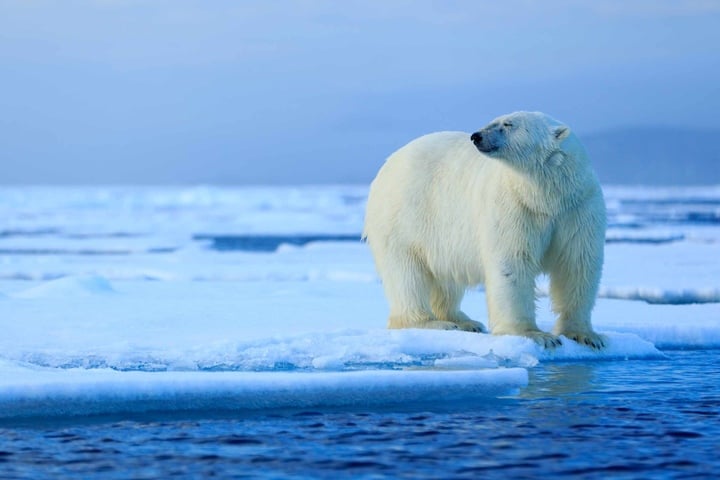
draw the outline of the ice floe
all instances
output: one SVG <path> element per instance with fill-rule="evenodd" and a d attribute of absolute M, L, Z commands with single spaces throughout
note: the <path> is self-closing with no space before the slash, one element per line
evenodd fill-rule
<path fill-rule="evenodd" d="M 470 401 L 504 395 L 527 384 L 527 371 L 542 363 L 576 361 L 618 361 L 662 358 L 664 349 L 720 348 L 720 187 L 673 189 L 605 188 L 610 223 L 603 278 L 592 322 L 608 339 L 608 347 L 600 353 L 566 339 L 556 350 L 544 350 L 526 338 L 443 331 L 385 329 L 387 306 L 367 247 L 355 238 L 362 227 L 367 186 L 274 188 L 0 188 L 0 214 L 5 220 L 0 232 L 0 417 L 124 412 L 365 406 L 447 400 Z M 488 323 L 482 288 L 467 293 L 462 307 L 472 318 Z M 554 320 L 547 296 L 548 278 L 539 280 L 538 324 L 549 330 Z"/>

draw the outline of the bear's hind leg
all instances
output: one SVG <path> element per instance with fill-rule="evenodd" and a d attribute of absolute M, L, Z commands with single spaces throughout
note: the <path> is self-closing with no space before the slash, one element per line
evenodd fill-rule
<path fill-rule="evenodd" d="M 488 331 L 482 323 L 472 320 L 463 312 L 459 308 L 465 289 L 450 282 L 439 282 L 433 278 L 431 293 L 431 306 L 434 313 L 438 319 L 450 322 L 456 324 L 460 330 L 481 333 L 485 333 Z"/>
<path fill-rule="evenodd" d="M 416 328 L 454 330 L 459 329 L 459 324 L 439 319 L 433 313 L 430 303 L 430 299 L 432 288 L 432 275 L 416 255 L 411 252 L 400 252 L 386 253 L 383 258 L 390 260 L 380 271 L 385 292 L 390 305 L 390 315 L 388 321 L 388 329 Z"/>

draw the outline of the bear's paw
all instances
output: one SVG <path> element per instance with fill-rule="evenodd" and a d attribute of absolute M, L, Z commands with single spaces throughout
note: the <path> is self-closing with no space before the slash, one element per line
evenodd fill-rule
<path fill-rule="evenodd" d="M 587 346 L 595 350 L 600 350 L 604 349 L 607 343 L 607 338 L 603 335 L 593 332 L 564 332 L 561 334 L 579 344 Z"/>
<path fill-rule="evenodd" d="M 522 335 L 527 337 L 531 339 L 541 346 L 547 349 L 553 349 L 562 345 L 562 342 L 560 338 L 552 334 L 541 331 L 533 331 L 523 332 Z"/>
<path fill-rule="evenodd" d="M 468 319 L 466 320 L 459 320 L 453 321 L 457 326 L 459 330 L 478 333 L 487 333 L 487 329 L 483 323 Z"/>

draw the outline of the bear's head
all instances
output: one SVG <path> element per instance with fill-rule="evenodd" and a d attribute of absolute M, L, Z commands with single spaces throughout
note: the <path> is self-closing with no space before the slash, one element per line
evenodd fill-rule
<path fill-rule="evenodd" d="M 568 155 L 572 155 L 573 146 L 568 143 L 571 132 L 569 127 L 540 112 L 517 112 L 499 117 L 491 122 L 485 127 L 471 135 L 471 140 L 479 151 L 486 155 L 504 162 L 515 168 L 527 171 L 541 170 L 562 163 Z"/>

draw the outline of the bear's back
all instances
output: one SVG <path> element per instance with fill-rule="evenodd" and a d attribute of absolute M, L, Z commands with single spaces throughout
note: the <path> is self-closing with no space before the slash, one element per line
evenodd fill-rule
<path fill-rule="evenodd" d="M 429 188 L 448 188 L 455 190 L 461 188 L 459 184 L 468 181 L 492 161 L 479 152 L 471 142 L 469 133 L 456 131 L 443 131 L 424 135 L 413 140 L 390 155 L 378 173 L 373 185 L 388 183 L 387 188 L 409 191 L 418 194 Z M 444 182 L 449 184 L 443 187 Z"/>

